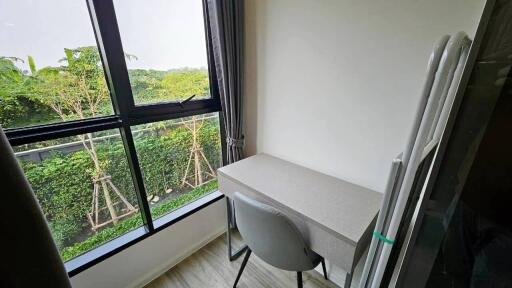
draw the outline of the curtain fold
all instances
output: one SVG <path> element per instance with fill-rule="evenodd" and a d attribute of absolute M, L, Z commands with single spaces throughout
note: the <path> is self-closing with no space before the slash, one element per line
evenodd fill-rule
<path fill-rule="evenodd" d="M 0 266 L 0 287 L 54 287 L 58 288 L 71 287 L 68 276 L 42 212 L 30 186 L 1 127 L 0 128 L 0 181 L 1 193 L 0 225 L 1 230 L 0 239 L 2 246 L 2 258 Z"/>
<path fill-rule="evenodd" d="M 243 35 L 244 11 L 244 5 L 243 0 L 208 0 L 207 4 L 216 73 L 221 103 L 224 126 L 226 131 L 227 155 L 227 165 L 244 158 L 243 111 L 244 71 L 244 39 Z"/>

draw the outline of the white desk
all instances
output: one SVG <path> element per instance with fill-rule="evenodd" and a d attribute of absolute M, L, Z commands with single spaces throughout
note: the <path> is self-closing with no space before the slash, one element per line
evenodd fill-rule
<path fill-rule="evenodd" d="M 219 190 L 229 198 L 237 191 L 280 209 L 298 225 L 312 249 L 335 265 L 348 272 L 345 287 L 350 287 L 351 277 L 356 264 L 369 244 L 373 228 L 380 205 L 382 197 L 380 193 L 359 186 L 265 154 L 260 154 L 218 169 Z"/>

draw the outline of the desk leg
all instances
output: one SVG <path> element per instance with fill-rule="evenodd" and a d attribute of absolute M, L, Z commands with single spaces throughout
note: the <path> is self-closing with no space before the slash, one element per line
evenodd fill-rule
<path fill-rule="evenodd" d="M 344 288 L 350 288 L 351 286 L 352 279 L 352 275 L 351 273 L 347 273 L 346 276 Z"/>
<path fill-rule="evenodd" d="M 226 198 L 227 216 L 227 234 L 228 257 L 229 261 L 233 261 L 240 257 L 247 249 L 248 247 L 247 245 L 243 245 L 240 249 L 232 253 L 231 228 L 235 228 L 234 221 L 233 221 L 235 216 L 232 213 L 231 205 L 231 201 L 228 197 L 224 197 Z"/>
<path fill-rule="evenodd" d="M 349 288 L 351 287 L 352 277 L 353 279 L 354 268 L 356 267 L 353 267 L 350 272 L 347 272 L 345 280 L 344 288 Z"/>

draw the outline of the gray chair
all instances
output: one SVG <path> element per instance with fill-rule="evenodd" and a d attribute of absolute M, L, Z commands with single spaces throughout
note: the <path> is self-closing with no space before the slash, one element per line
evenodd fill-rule
<path fill-rule="evenodd" d="M 267 263 L 277 268 L 290 271 L 297 271 L 297 279 L 298 287 L 302 288 L 302 271 L 312 270 L 321 262 L 325 279 L 327 279 L 325 264 L 324 259 L 309 248 L 297 226 L 277 209 L 268 205 L 262 203 L 236 192 L 234 196 L 236 222 L 240 233 L 247 244 L 248 248 L 239 271 L 233 287 L 236 287 L 251 254 L 253 252 L 260 258 Z"/>

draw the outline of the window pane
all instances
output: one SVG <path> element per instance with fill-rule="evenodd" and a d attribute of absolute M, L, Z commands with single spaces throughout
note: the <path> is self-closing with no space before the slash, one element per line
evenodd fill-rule
<path fill-rule="evenodd" d="M 64 262 L 69 260 L 142 225 L 142 219 L 138 209 L 137 200 L 129 170 L 123 145 L 118 130 L 110 130 L 100 132 L 19 146 L 15 147 L 16 155 L 24 170 L 27 178 L 30 182 L 49 225 Z"/>
<path fill-rule="evenodd" d="M 8 128 L 78 119 L 112 114 L 112 106 L 87 7 L 84 0 L 50 0 L 44 1 L 19 0 L 15 1 L 1 1 L 0 9 L 0 125 Z"/>
<path fill-rule="evenodd" d="M 207 57 L 202 0 L 153 0 L 149 1 L 133 0 L 114 0 L 115 7 L 124 50 L 127 55 L 127 65 L 135 103 L 144 104 L 160 102 L 180 101 L 196 94 L 194 99 L 209 98 L 209 85 Z"/>
<path fill-rule="evenodd" d="M 221 152 L 218 114 L 215 113 L 184 118 L 136 126 L 133 131 L 137 153 L 143 174 L 145 186 L 152 213 L 153 219 L 160 217 L 217 189 L 216 170 L 221 165 Z"/>

